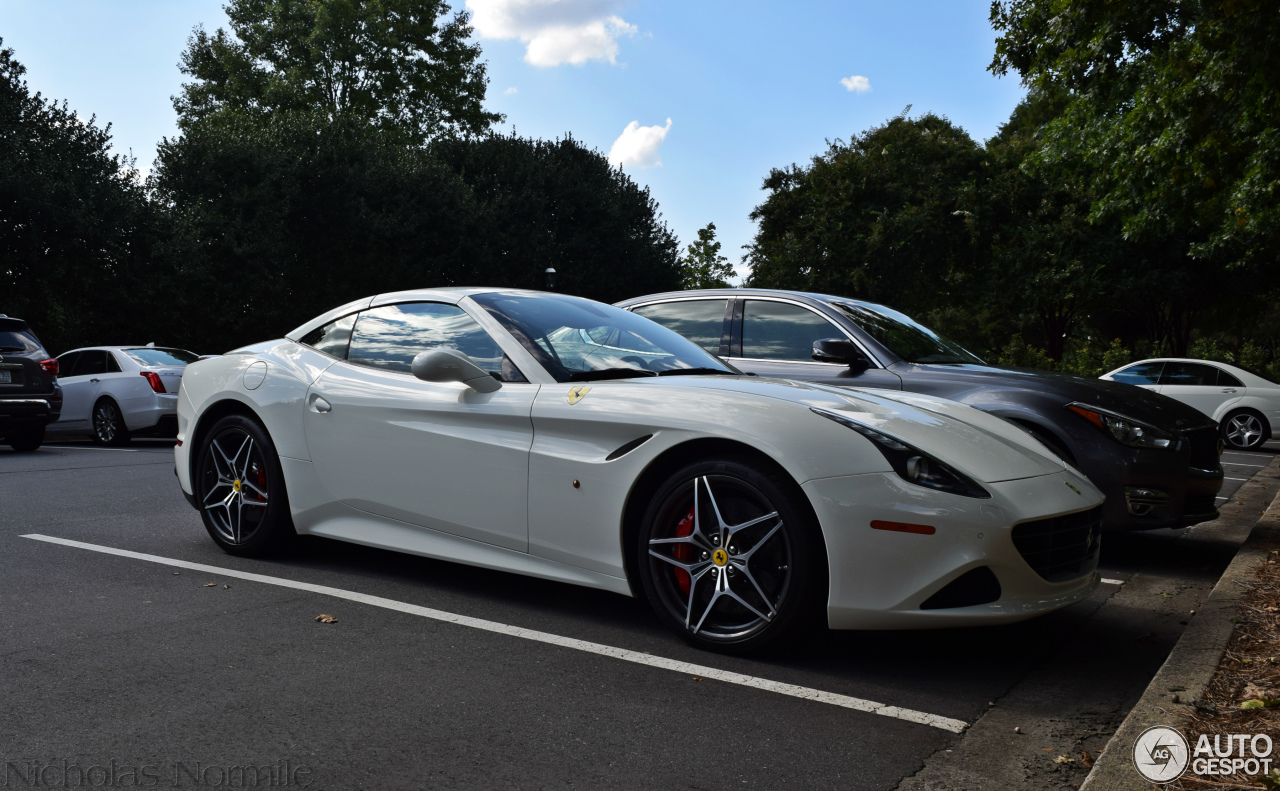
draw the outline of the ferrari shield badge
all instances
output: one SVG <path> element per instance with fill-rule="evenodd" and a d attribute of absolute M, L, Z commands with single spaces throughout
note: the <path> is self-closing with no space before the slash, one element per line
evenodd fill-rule
<path fill-rule="evenodd" d="M 584 399 L 591 389 L 589 386 L 579 386 L 570 389 L 567 398 L 569 404 L 573 405 Z"/>

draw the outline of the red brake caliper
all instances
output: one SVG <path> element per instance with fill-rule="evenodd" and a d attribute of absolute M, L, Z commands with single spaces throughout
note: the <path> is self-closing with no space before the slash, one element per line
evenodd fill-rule
<path fill-rule="evenodd" d="M 694 525 L 694 512 L 691 508 L 688 513 L 678 524 L 676 530 L 676 537 L 686 537 L 692 534 Z M 676 544 L 673 549 L 673 556 L 676 560 L 687 563 L 693 559 L 694 548 L 688 544 Z M 688 573 L 682 569 L 673 568 L 678 586 L 686 596 L 690 594 L 691 584 L 691 579 Z"/>
<path fill-rule="evenodd" d="M 266 491 L 266 476 L 264 467 L 260 465 L 257 468 L 257 481 L 259 489 L 264 492 Z M 260 501 L 266 498 L 262 494 L 258 494 L 258 500 Z"/>

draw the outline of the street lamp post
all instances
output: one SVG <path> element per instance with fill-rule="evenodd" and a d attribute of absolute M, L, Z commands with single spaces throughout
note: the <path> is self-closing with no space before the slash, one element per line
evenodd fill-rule
<path fill-rule="evenodd" d="M 556 271 L 552 266 L 545 269 L 545 286 L 548 291 L 554 291 L 555 287 Z"/>

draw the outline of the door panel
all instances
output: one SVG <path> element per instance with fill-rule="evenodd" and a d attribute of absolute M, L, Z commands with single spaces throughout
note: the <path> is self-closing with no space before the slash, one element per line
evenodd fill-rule
<path fill-rule="evenodd" d="M 90 351 L 78 352 L 72 362 L 71 371 L 63 371 L 61 361 L 58 381 L 63 391 L 63 403 L 60 419 L 53 425 L 54 429 L 67 428 L 84 428 L 89 426 L 90 413 L 99 391 L 102 378 L 105 375 L 107 364 L 105 351 Z"/>
<path fill-rule="evenodd" d="M 1218 369 L 1207 364 L 1178 362 L 1167 362 L 1160 379 L 1160 393 L 1187 404 L 1212 418 L 1223 407 L 1237 401 L 1245 395 L 1245 388 L 1217 386 Z"/>
<path fill-rule="evenodd" d="M 507 383 L 495 393 L 483 394 L 459 383 L 429 383 L 395 371 L 338 363 L 326 370 L 308 392 L 304 421 L 308 446 L 317 473 L 333 497 L 359 509 L 448 533 L 520 551 L 528 551 L 527 502 L 528 459 L 533 437 L 531 411 L 538 384 Z"/>

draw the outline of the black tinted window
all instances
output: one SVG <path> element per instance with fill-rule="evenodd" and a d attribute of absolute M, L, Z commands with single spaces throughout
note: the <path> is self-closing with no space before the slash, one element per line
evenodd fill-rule
<path fill-rule="evenodd" d="M 345 359 L 347 355 L 347 348 L 351 335 L 351 331 L 356 319 L 356 314 L 352 314 L 313 330 L 302 337 L 301 342 L 317 350 L 341 359 Z"/>
<path fill-rule="evenodd" d="M 811 361 L 813 342 L 821 339 L 846 337 L 828 320 L 803 307 L 771 301 L 747 300 L 744 307 L 742 337 L 742 356 L 746 358 Z"/>
<path fill-rule="evenodd" d="M 1167 362 L 1160 380 L 1160 385 L 1195 386 L 1199 385 L 1212 386 L 1216 384 L 1218 369 L 1213 366 L 1195 363 Z"/>
<path fill-rule="evenodd" d="M 436 303 L 405 303 L 374 308 L 360 313 L 353 332 L 347 357 L 350 362 L 409 373 L 413 358 L 419 353 L 437 348 L 451 348 L 462 352 L 487 371 L 500 374 L 504 371 L 502 351 L 489 335 L 469 316 L 457 306 Z M 508 381 L 523 381 L 523 377 L 510 377 L 510 371 L 515 368 L 508 363 Z"/>
<path fill-rule="evenodd" d="M 104 374 L 107 369 L 106 352 L 90 350 L 82 352 L 75 369 L 73 375 L 78 376 Z"/>
<path fill-rule="evenodd" d="M 1220 368 L 1218 371 L 1217 385 L 1227 387 L 1244 387 L 1243 383 L 1236 377 L 1232 374 Z"/>
<path fill-rule="evenodd" d="M 69 352 L 64 354 L 58 358 L 59 368 L 59 377 L 68 377 L 74 375 L 74 367 L 82 352 L 75 352 Z"/>
<path fill-rule="evenodd" d="M 714 355 L 720 354 L 727 299 L 680 301 L 642 306 L 634 309 L 634 313 L 654 321 L 687 338 Z"/>
<path fill-rule="evenodd" d="M 114 354 L 110 352 L 106 352 L 106 373 L 120 373 L 121 369 L 117 360 Z"/>
<path fill-rule="evenodd" d="M 966 364 L 984 364 L 982 360 L 951 340 L 916 322 L 906 315 L 882 306 L 871 307 L 846 303 L 829 303 L 849 318 L 862 330 L 904 361 L 913 363 Z"/>
<path fill-rule="evenodd" d="M 1137 385 L 1155 385 L 1159 383 L 1160 376 L 1165 364 L 1161 362 L 1151 362 L 1147 363 L 1140 363 L 1126 368 L 1113 374 L 1112 378 L 1116 381 Z"/>

